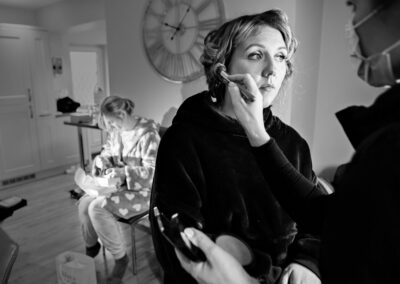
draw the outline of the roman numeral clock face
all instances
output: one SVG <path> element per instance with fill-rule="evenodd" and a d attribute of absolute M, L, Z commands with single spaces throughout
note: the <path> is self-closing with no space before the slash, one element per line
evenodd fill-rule
<path fill-rule="evenodd" d="M 159 74 L 169 81 L 178 82 L 185 82 L 193 80 L 203 75 L 203 67 L 200 61 L 200 57 L 203 52 L 204 42 L 205 37 L 210 31 L 219 27 L 225 20 L 223 5 L 222 0 L 150 0 L 144 14 L 143 25 L 143 40 L 146 54 L 151 64 Z"/>

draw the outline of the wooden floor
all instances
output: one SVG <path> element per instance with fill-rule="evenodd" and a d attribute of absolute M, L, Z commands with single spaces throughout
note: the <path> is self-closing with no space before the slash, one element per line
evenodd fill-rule
<path fill-rule="evenodd" d="M 20 246 L 19 255 L 10 275 L 9 284 L 34 284 L 57 283 L 55 261 L 56 256 L 62 252 L 69 251 L 84 253 L 84 246 L 80 230 L 76 201 L 70 198 L 68 191 L 74 187 L 73 175 L 61 175 L 11 188 L 0 190 L 0 199 L 15 195 L 25 198 L 28 202 L 28 206 L 18 210 L 2 223 L 2 227 Z M 152 284 L 161 283 L 162 273 L 154 253 L 151 236 L 143 230 L 136 230 L 136 239 L 138 274 L 133 277 L 131 262 L 123 279 L 124 283 L 139 284 L 137 283 Z M 98 284 L 106 283 L 105 271 L 103 259 L 101 252 L 95 259 L 97 280 Z M 131 249 L 130 230 L 129 225 L 121 224 L 126 242 L 129 258 Z M 113 259 L 107 251 L 107 261 L 110 272 L 113 266 Z"/>

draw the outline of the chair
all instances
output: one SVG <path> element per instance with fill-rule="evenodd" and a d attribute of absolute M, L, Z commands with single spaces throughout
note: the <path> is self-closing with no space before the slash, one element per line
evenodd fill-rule
<path fill-rule="evenodd" d="M 19 248 L 18 244 L 13 241 L 0 227 L 0 276 L 1 284 L 6 284 L 8 281 L 13 265 L 14 264 L 17 257 Z"/>
<path fill-rule="evenodd" d="M 136 250 L 135 229 L 137 225 L 138 225 L 140 221 L 148 217 L 149 213 L 149 211 L 147 210 L 139 214 L 128 219 L 120 218 L 117 219 L 117 221 L 127 224 L 131 225 L 131 234 L 132 248 L 131 252 L 132 256 L 132 262 L 133 274 L 135 275 L 137 274 L 136 255 Z M 148 228 L 148 229 L 150 233 L 150 228 Z"/>
<path fill-rule="evenodd" d="M 147 210 L 143 212 L 128 219 L 123 219 L 125 218 L 118 217 L 117 220 L 118 221 L 122 223 L 129 224 L 131 227 L 131 235 L 132 247 L 131 252 L 132 262 L 133 274 L 135 275 L 137 274 L 136 255 L 136 248 L 135 231 L 136 227 L 139 223 L 139 222 L 148 217 L 149 211 Z M 106 247 L 102 246 L 103 252 L 103 259 L 104 257 L 106 275 L 108 275 L 108 270 L 106 258 L 105 253 L 105 248 Z M 148 227 L 149 231 L 150 233 L 150 229 Z"/>

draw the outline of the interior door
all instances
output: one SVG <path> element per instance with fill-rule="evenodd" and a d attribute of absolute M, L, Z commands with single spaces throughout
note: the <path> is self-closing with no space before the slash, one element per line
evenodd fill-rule
<path fill-rule="evenodd" d="M 51 65 L 48 34 L 45 32 L 37 31 L 31 35 L 30 59 L 34 103 L 37 116 L 37 128 L 41 168 L 43 170 L 78 162 L 79 158 L 76 129 L 71 129 L 71 127 L 63 124 L 64 121 L 69 120 L 69 117 L 57 117 L 56 112 L 56 97 L 53 82 L 54 74 Z"/>
<path fill-rule="evenodd" d="M 37 143 L 37 138 L 35 126 L 34 111 L 32 93 L 29 75 L 29 63 L 26 50 L 27 43 L 26 38 L 23 32 L 17 29 L 0 27 L 0 179 L 15 177 L 35 172 L 40 165 Z"/>
<path fill-rule="evenodd" d="M 57 144 L 55 140 L 56 138 L 55 118 L 56 106 L 55 108 L 54 89 L 52 79 L 53 74 L 51 69 L 50 54 L 47 33 L 36 31 L 29 36 L 31 37 L 29 50 L 30 54 L 30 63 L 33 95 L 37 124 L 37 129 L 39 145 L 39 150 L 41 166 L 42 169 L 48 169 L 57 166 L 59 162 L 57 155 Z"/>

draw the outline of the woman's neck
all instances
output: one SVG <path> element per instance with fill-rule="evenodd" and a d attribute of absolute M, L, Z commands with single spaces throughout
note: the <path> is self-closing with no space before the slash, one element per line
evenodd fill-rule
<path fill-rule="evenodd" d="M 236 120 L 237 118 L 235 113 L 234 112 L 231 99 L 229 94 L 227 93 L 226 92 L 224 101 L 222 105 L 217 109 L 226 116 L 230 117 L 231 118 Z"/>

